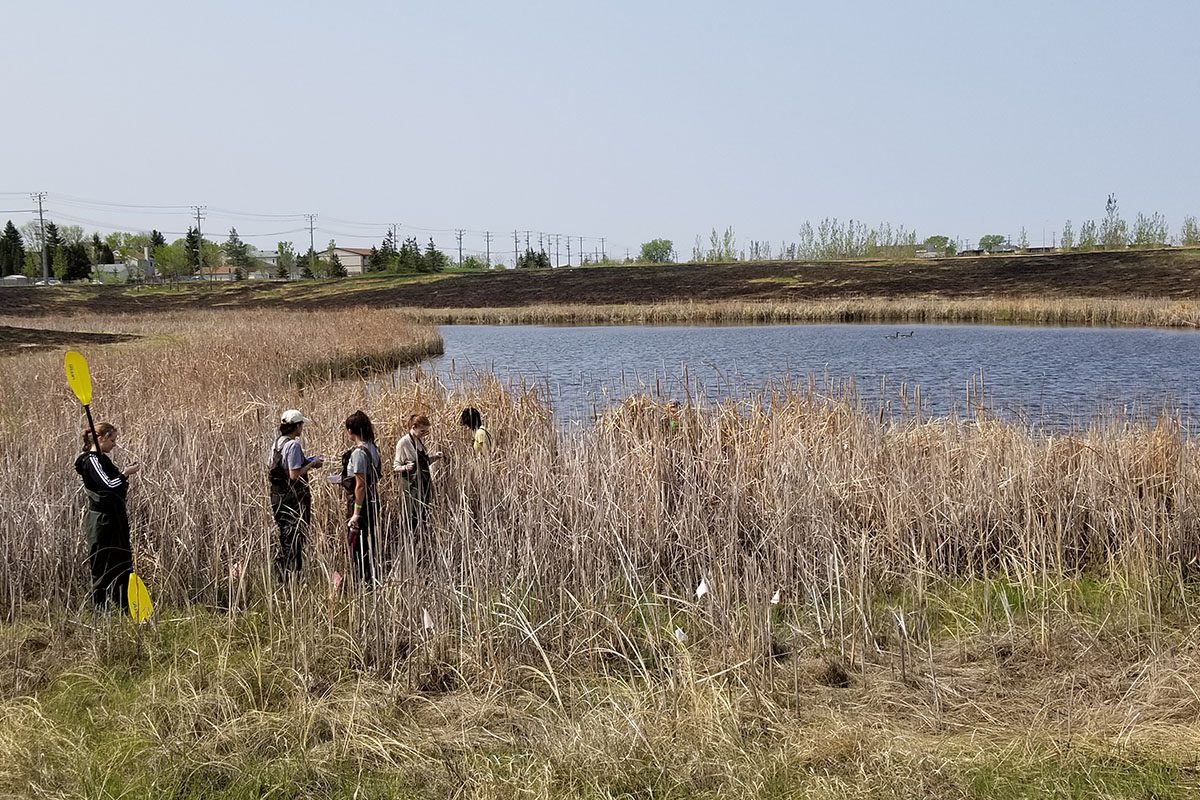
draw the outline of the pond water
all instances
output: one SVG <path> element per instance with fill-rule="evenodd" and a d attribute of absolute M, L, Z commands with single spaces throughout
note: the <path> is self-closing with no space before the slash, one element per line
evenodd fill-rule
<path fill-rule="evenodd" d="M 1192 389 L 1200 370 L 1200 337 L 1193 331 L 1150 329 L 1018 327 L 1014 326 L 828 324 L 820 325 L 708 326 L 441 326 L 446 352 L 433 363 L 441 377 L 451 380 L 489 371 L 505 381 L 541 386 L 561 420 L 589 420 L 597 409 L 640 389 L 683 398 L 685 374 L 692 391 L 712 399 L 737 398 L 769 383 L 789 379 L 807 381 L 811 374 L 823 388 L 855 380 L 859 394 L 867 400 L 898 403 L 901 395 L 919 385 L 924 413 L 939 415 L 966 408 L 968 387 L 983 375 L 988 405 L 999 414 L 1057 428 L 1084 423 L 1093 415 L 1116 410 L 1138 416 L 1176 408 L 1191 427 L 1200 417 L 1200 398 Z"/>

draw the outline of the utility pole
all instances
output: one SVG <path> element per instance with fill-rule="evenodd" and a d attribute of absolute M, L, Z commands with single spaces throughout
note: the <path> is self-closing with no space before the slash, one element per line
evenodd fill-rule
<path fill-rule="evenodd" d="M 514 229 L 513 233 L 514 239 L 514 269 L 519 265 L 519 257 L 518 253 L 519 245 L 518 231 Z"/>
<path fill-rule="evenodd" d="M 524 231 L 525 243 L 526 250 L 530 250 L 530 230 Z"/>
<path fill-rule="evenodd" d="M 601 247 L 601 256 L 602 260 L 607 260 L 605 248 L 605 237 L 600 237 Z"/>
<path fill-rule="evenodd" d="M 560 235 L 555 233 L 555 266 L 557 267 L 561 266 L 560 251 Z"/>
<path fill-rule="evenodd" d="M 46 196 L 46 192 L 37 192 L 31 194 L 31 199 L 36 200 L 38 207 L 41 243 L 41 258 L 43 277 L 43 281 L 49 282 L 49 270 L 47 254 L 45 224 L 44 218 L 43 201 Z"/>
<path fill-rule="evenodd" d="M 490 256 L 491 235 L 490 231 L 485 231 L 484 235 L 485 239 L 485 263 L 487 268 L 491 269 Z"/>
<path fill-rule="evenodd" d="M 462 265 L 463 258 L 462 255 L 462 242 L 464 233 L 464 229 L 457 229 L 456 234 L 458 246 L 458 263 L 461 268 Z"/>
<path fill-rule="evenodd" d="M 192 206 L 196 216 L 197 247 L 198 269 L 198 274 L 202 275 L 204 262 L 203 259 L 203 239 L 201 229 L 202 212 L 206 210 L 206 206 L 198 205 Z M 210 283 L 214 276 L 210 270 Z"/>
<path fill-rule="evenodd" d="M 305 215 L 309 222 L 310 234 L 310 273 L 316 278 L 316 259 L 314 233 L 314 229 L 316 214 L 311 213 Z"/>
<path fill-rule="evenodd" d="M 583 246 L 583 236 L 578 237 L 579 246 L 580 262 L 580 266 L 582 266 L 585 255 L 585 252 Z"/>
<path fill-rule="evenodd" d="M 571 239 L 570 235 L 567 235 L 566 240 L 567 262 L 567 266 L 572 266 L 571 257 Z"/>

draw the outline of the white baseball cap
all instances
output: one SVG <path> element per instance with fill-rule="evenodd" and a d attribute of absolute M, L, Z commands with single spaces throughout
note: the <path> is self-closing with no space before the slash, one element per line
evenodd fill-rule
<path fill-rule="evenodd" d="M 292 424 L 309 422 L 310 420 L 303 415 L 299 410 L 294 409 L 290 409 L 283 412 L 281 416 L 281 424 Z"/>

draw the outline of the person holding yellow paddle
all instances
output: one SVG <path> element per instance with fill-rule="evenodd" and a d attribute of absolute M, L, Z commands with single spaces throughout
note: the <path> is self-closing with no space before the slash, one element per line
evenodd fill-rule
<path fill-rule="evenodd" d="M 128 587 L 133 564 L 126 500 L 130 477 L 139 471 L 140 465 L 134 462 L 121 469 L 114 464 L 109 455 L 117 443 L 117 429 L 109 423 L 104 422 L 83 431 L 83 450 L 75 460 L 75 470 L 82 477 L 88 506 L 84 519 L 84 526 L 89 546 L 89 559 L 92 576 L 92 603 L 99 610 L 114 602 L 123 610 L 128 604 Z"/>
<path fill-rule="evenodd" d="M 120 470 L 109 457 L 117 441 L 117 428 L 109 423 L 94 424 L 91 413 L 92 387 L 88 365 L 81 354 L 70 350 L 64 358 L 64 370 L 70 387 L 83 406 L 88 424 L 83 433 L 82 452 L 76 457 L 75 470 L 81 476 L 88 501 L 84 524 L 89 546 L 89 560 L 92 576 L 92 602 L 97 609 L 103 609 L 113 602 L 119 603 L 118 608 L 126 609 L 137 623 L 145 623 L 154 611 L 146 586 L 134 571 L 126 502 L 130 477 L 139 471 L 141 465 L 133 462 Z"/>

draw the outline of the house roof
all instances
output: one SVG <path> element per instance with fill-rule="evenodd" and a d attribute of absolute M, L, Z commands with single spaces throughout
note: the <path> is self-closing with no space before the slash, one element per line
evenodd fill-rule
<path fill-rule="evenodd" d="M 371 248 L 338 247 L 332 248 L 336 252 L 344 252 L 351 253 L 362 256 L 369 256 L 371 252 Z"/>

